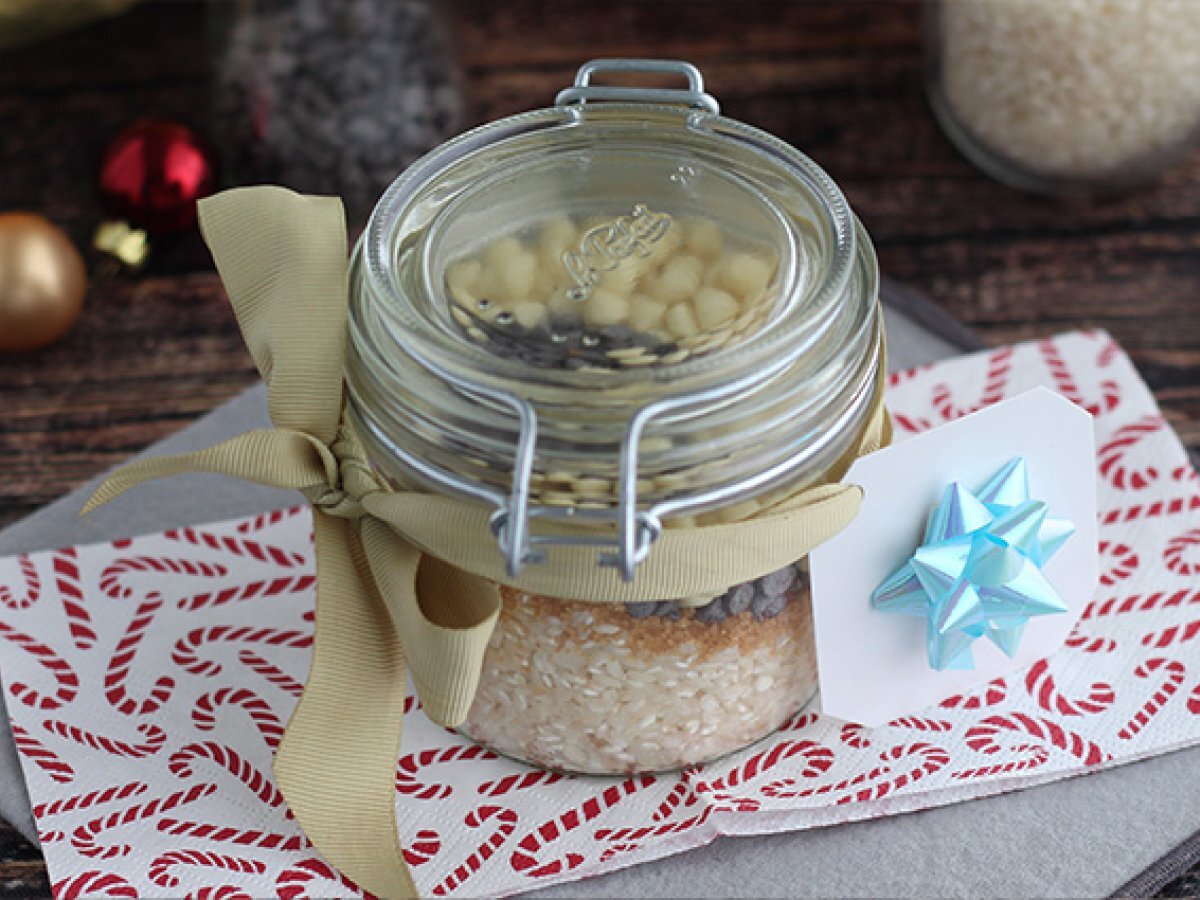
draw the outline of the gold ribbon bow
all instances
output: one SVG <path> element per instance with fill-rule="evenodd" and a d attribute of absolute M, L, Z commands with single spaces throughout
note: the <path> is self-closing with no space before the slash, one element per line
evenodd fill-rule
<path fill-rule="evenodd" d="M 276 754 L 274 773 L 292 812 L 316 848 L 356 883 L 380 897 L 416 897 L 397 829 L 394 786 L 406 691 L 406 665 L 428 717 L 453 728 L 465 719 L 479 681 L 484 653 L 500 609 L 498 583 L 549 596 L 607 602 L 653 600 L 712 594 L 790 564 L 849 523 L 862 501 L 859 487 L 834 483 L 802 490 L 745 522 L 664 531 L 632 583 L 597 565 L 588 547 L 557 547 L 549 563 L 510 579 L 488 524 L 490 510 L 468 501 L 391 489 L 376 476 L 343 418 L 343 373 L 348 293 L 347 239 L 340 200 L 302 196 L 277 187 L 233 189 L 200 202 L 200 223 L 255 363 L 268 385 L 272 429 L 249 432 L 206 450 L 136 462 L 110 476 L 84 507 L 84 514 L 146 480 L 195 471 L 226 474 L 269 486 L 299 489 L 312 504 L 318 580 L 313 658 L 306 686 Z M 839 479 L 853 459 L 888 443 L 891 427 L 882 404 L 881 382 L 874 410 L 858 443 L 834 468 L 830 478 Z"/>

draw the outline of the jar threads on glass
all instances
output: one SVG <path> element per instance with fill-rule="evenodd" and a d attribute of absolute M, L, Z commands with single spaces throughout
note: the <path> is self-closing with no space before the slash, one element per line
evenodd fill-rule
<path fill-rule="evenodd" d="M 551 769 L 609 773 L 675 768 L 725 755 L 775 729 L 810 700 L 817 685 L 807 581 L 802 560 L 713 594 L 631 603 L 594 602 L 586 594 L 555 598 L 522 588 L 521 572 L 552 563 L 556 544 L 594 545 L 598 562 L 634 580 L 663 530 L 741 521 L 784 503 L 802 489 L 839 479 L 879 411 L 883 346 L 877 267 L 869 239 L 832 180 L 799 151 L 763 132 L 720 115 L 694 66 L 639 60 L 589 63 L 555 106 L 491 123 L 449 142 L 414 165 L 386 191 L 352 257 L 347 416 L 379 473 L 394 485 L 487 502 L 512 583 L 501 587 L 502 607 L 464 732 L 495 749 Z M 688 80 L 687 90 L 597 87 L 591 77 L 611 68 L 676 72 Z"/>

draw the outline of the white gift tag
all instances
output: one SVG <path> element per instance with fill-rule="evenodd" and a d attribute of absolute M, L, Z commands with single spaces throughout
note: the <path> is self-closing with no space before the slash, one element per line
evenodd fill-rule
<path fill-rule="evenodd" d="M 1040 387 L 857 460 L 844 479 L 864 488 L 864 500 L 859 514 L 847 528 L 811 553 L 810 564 L 822 710 L 829 715 L 872 727 L 919 710 L 1052 654 L 1063 644 L 1098 584 L 1095 446 L 1092 416 L 1054 391 Z M 876 588 L 914 553 L 921 543 L 927 517 L 952 481 L 976 490 L 1013 457 L 1023 457 L 1028 466 L 1030 495 L 1048 504 L 1050 516 L 1071 521 L 1078 530 L 1041 570 L 1067 606 L 1067 613 L 1031 617 L 1012 659 L 985 637 L 974 641 L 972 669 L 936 671 L 929 663 L 925 617 L 887 614 L 872 608 L 871 597 Z"/>

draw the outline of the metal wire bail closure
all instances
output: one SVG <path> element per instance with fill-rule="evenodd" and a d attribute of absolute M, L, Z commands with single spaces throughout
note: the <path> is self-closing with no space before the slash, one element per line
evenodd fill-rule
<path fill-rule="evenodd" d="M 697 67 L 690 63 L 679 60 L 645 59 L 593 59 L 578 68 L 574 85 L 559 92 L 555 101 L 558 106 L 581 105 L 590 101 L 639 102 L 663 104 L 680 104 L 704 110 L 714 115 L 720 112 L 719 104 L 714 97 L 704 91 L 703 76 Z M 647 88 L 592 85 L 592 76 L 601 72 L 679 74 L 687 80 L 688 89 Z"/>

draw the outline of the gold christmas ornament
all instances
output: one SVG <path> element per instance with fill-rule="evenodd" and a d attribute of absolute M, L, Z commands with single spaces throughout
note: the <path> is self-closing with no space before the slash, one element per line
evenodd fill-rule
<path fill-rule="evenodd" d="M 0 352 L 33 350 L 51 343 L 69 329 L 80 313 L 87 287 L 87 276 L 83 259 L 69 238 L 48 220 L 38 214 L 13 212 L 0 214 Z"/>

